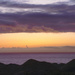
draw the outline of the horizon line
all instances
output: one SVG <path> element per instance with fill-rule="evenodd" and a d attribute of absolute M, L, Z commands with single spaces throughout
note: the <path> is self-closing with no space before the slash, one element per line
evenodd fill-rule
<path fill-rule="evenodd" d="M 19 48 L 26 48 L 24 49 L 29 48 L 29 49 L 32 48 L 49 48 L 58 47 L 56 48 L 61 47 L 75 47 L 75 46 L 66 46 L 68 45 L 64 46 L 47 46 L 35 47 L 28 47 L 26 44 L 26 47 L 0 47 L 0 49 L 5 49 L 10 48 L 8 49 L 14 48 L 12 49 L 16 48 L 14 49 Z"/>
<path fill-rule="evenodd" d="M 75 54 L 75 52 L 3 52 L 1 53 L 0 54 Z"/>

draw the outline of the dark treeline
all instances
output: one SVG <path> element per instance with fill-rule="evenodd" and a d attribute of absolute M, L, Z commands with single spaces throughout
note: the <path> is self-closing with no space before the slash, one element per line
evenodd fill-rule
<path fill-rule="evenodd" d="M 7 64 L 0 63 L 0 75 L 75 75 L 75 59 L 74 59 L 66 64 L 60 63 L 62 64 L 52 63 L 44 62 L 40 62 L 36 60 L 32 59 L 29 60 L 23 64 L 21 65 L 14 64 L 10 64 L 6 65 Z"/>

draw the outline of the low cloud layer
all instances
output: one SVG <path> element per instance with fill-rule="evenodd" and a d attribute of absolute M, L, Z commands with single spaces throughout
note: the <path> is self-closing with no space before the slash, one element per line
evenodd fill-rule
<path fill-rule="evenodd" d="M 69 53 L 73 53 L 71 52 L 75 53 L 75 46 L 66 46 L 62 47 L 47 47 L 35 48 L 0 48 L 0 53 L 19 53 L 20 51 L 20 53 L 24 52 L 22 53 L 27 52 L 32 53 L 30 52 L 34 53 L 32 52 L 36 53 L 34 52 L 38 53 L 39 51 L 39 53 L 43 52 L 41 53 L 48 52 L 55 52 L 53 53 L 58 52 L 56 53 L 60 52 Z"/>
<path fill-rule="evenodd" d="M 31 4 L 17 3 L 13 1 L 13 2 L 6 0 L 8 1 L 0 1 L 0 33 L 12 33 L 16 32 L 14 33 L 19 32 L 75 32 L 75 6 L 74 4 L 72 5 L 73 4 L 69 5 L 68 3 L 72 2 L 71 3 L 74 1 L 70 1 L 66 3 L 49 4 L 43 5 L 39 4 L 41 5 Z"/>

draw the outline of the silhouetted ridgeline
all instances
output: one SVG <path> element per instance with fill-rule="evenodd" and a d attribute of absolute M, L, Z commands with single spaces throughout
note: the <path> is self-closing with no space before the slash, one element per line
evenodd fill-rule
<path fill-rule="evenodd" d="M 61 63 L 61 64 L 54 63 L 42 62 L 37 61 L 35 60 L 31 59 L 29 60 L 23 64 L 21 65 L 14 64 L 10 64 L 6 65 L 2 63 L 0 63 L 0 75 L 75 75 L 75 59 L 74 59 L 66 64 Z"/>

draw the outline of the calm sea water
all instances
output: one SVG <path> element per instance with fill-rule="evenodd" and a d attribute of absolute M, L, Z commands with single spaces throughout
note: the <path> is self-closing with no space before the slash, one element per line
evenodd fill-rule
<path fill-rule="evenodd" d="M 0 54 L 0 62 L 3 63 L 8 64 L 12 63 L 17 64 L 23 64 L 25 62 L 30 59 L 35 59 L 39 61 L 44 61 L 54 63 L 66 63 L 72 60 L 73 59 L 75 59 L 75 54 L 74 53 L 72 54 L 73 53 L 67 54 L 62 54 L 56 53 L 58 54 L 54 53 L 56 54 L 50 54 L 52 53 L 48 54 L 50 53 L 46 54 Z"/>

